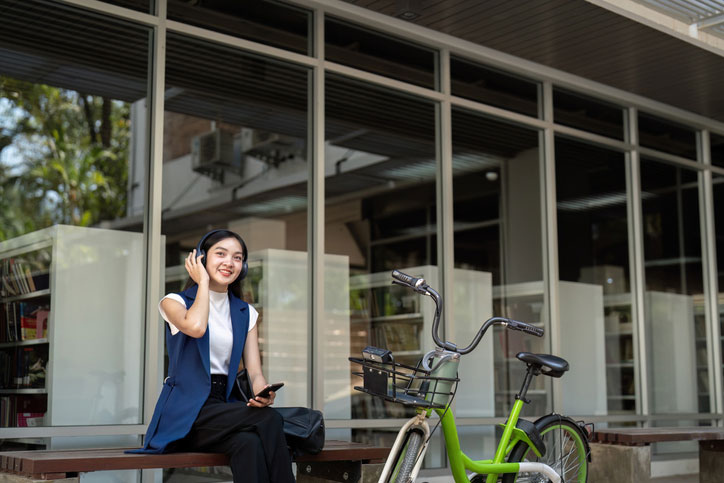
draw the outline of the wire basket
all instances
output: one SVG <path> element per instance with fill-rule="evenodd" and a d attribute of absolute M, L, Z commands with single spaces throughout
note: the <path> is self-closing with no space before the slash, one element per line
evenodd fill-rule
<path fill-rule="evenodd" d="M 382 363 L 351 357 L 349 361 L 362 365 L 362 372 L 354 372 L 352 374 L 363 378 L 363 387 L 355 386 L 354 389 L 373 395 L 392 402 L 415 407 L 445 409 L 453 393 L 459 378 L 453 378 L 433 376 L 427 371 L 419 366 L 415 367 L 395 362 L 386 362 Z"/>

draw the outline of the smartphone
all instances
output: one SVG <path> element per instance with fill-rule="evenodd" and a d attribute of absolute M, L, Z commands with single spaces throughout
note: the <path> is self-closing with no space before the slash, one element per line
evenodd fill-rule
<path fill-rule="evenodd" d="M 269 397 L 269 393 L 273 391 L 275 392 L 279 390 L 284 384 L 283 382 L 280 382 L 276 383 L 270 384 L 263 388 L 256 396 L 267 398 Z"/>

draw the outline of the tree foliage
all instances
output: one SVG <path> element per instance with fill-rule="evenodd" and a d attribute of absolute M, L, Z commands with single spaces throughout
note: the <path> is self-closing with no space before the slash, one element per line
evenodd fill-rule
<path fill-rule="evenodd" d="M 88 226 L 124 215 L 126 206 L 130 125 L 128 104 L 101 97 L 0 76 L 0 179 L 0 198 L 4 207 L 0 213 L 0 240 L 9 238 L 57 223 Z"/>

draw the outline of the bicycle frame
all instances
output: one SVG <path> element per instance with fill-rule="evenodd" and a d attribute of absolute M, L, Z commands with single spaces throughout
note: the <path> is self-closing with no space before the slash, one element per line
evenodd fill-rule
<path fill-rule="evenodd" d="M 441 420 L 441 424 L 451 470 L 455 483 L 470 483 L 466 472 L 471 471 L 477 474 L 488 474 L 486 483 L 495 483 L 500 474 L 534 472 L 543 473 L 554 483 L 560 483 L 560 476 L 549 466 L 542 463 L 525 462 L 517 463 L 506 463 L 505 458 L 519 441 L 524 441 L 540 457 L 540 453 L 524 431 L 516 427 L 524 403 L 522 399 L 516 399 L 506 423 L 493 460 L 472 460 L 462 451 L 453 412 L 450 408 L 444 409 L 434 409 Z M 418 409 L 418 414 L 409 420 L 400 430 L 392 448 L 389 454 L 395 455 L 404 442 L 406 433 L 414 427 L 421 429 L 426 437 L 417 462 L 411 476 L 414 481 L 418 473 L 428 447 L 429 427 L 426 420 L 433 410 Z M 396 464 L 395 458 L 388 458 L 379 481 L 385 481 Z"/>

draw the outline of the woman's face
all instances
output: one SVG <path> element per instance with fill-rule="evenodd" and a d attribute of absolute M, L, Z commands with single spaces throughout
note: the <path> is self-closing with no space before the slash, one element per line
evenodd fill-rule
<path fill-rule="evenodd" d="M 226 290 L 229 285 L 237 279 L 241 272 L 244 254 L 241 245 L 237 239 L 233 237 L 229 237 L 221 240 L 211 246 L 206 255 L 206 267 L 210 280 L 210 289 L 221 292 Z"/>

